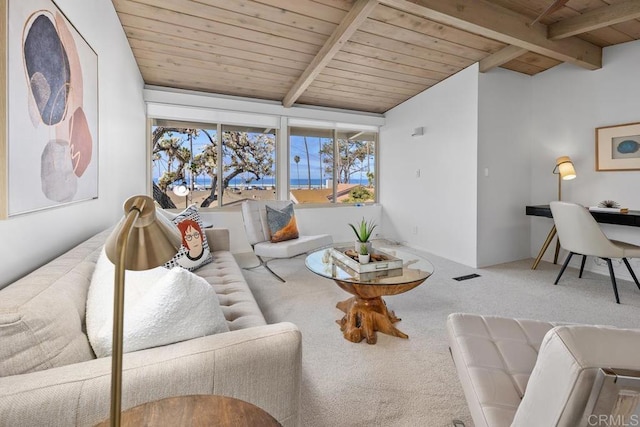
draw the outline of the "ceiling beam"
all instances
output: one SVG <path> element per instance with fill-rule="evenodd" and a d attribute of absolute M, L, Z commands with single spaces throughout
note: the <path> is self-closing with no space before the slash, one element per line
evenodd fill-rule
<path fill-rule="evenodd" d="M 630 0 L 623 2 L 610 5 L 588 11 L 580 15 L 552 24 L 548 27 L 548 38 L 552 40 L 559 40 L 579 34 L 616 24 L 635 19 L 640 18 L 640 0 Z"/>
<path fill-rule="evenodd" d="M 479 63 L 479 71 L 483 73 L 500 66 L 522 55 L 528 51 L 523 48 L 516 46 L 510 45 L 491 55 L 483 59 Z"/>
<path fill-rule="evenodd" d="M 432 20 L 512 45 L 564 62 L 568 62 L 591 70 L 601 68 L 602 64 L 602 49 L 596 45 L 574 37 L 555 41 L 547 39 L 547 26 L 540 23 L 530 26 L 531 18 L 484 0 L 460 0 L 452 1 L 430 0 L 378 0 L 382 4 Z"/>
<path fill-rule="evenodd" d="M 285 96 L 282 102 L 284 107 L 291 107 L 295 102 L 304 92 L 317 76 L 321 72 L 353 34 L 366 19 L 378 3 L 378 0 L 356 0 L 352 8 L 340 23 L 302 74 Z"/>

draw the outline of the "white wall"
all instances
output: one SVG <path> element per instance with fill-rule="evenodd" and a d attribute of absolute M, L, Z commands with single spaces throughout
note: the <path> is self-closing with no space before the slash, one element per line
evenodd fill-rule
<path fill-rule="evenodd" d="M 524 213 L 530 198 L 531 168 L 530 161 L 531 141 L 531 77 L 500 68 L 479 75 L 478 146 L 478 234 L 477 263 L 479 267 L 502 263 L 529 257 L 530 251 L 530 220 Z"/>
<path fill-rule="evenodd" d="M 146 164 L 146 128 L 144 104 L 142 97 L 143 82 L 112 3 L 108 0 L 79 1 L 75 0 L 55 0 L 58 6 L 98 54 L 99 141 L 99 198 L 95 200 L 18 216 L 0 222 L 1 245 L 0 250 L 0 288 L 65 251 L 81 241 L 112 224 L 122 215 L 121 206 L 128 196 L 145 192 L 147 177 L 145 168 L 140 166 Z"/>
<path fill-rule="evenodd" d="M 383 206 L 383 225 L 388 236 L 407 244 L 470 266 L 476 266 L 477 202 L 477 175 L 478 65 L 474 64 L 387 112 L 385 125 L 380 130 L 380 201 Z M 424 127 L 424 136 L 412 137 L 412 131 L 418 127 Z M 420 177 L 415 176 L 419 169 Z"/>
<path fill-rule="evenodd" d="M 557 175 L 552 174 L 556 157 L 566 155 L 572 157 L 578 175 L 575 180 L 563 182 L 563 200 L 589 205 L 594 205 L 605 199 L 615 200 L 625 207 L 640 210 L 640 171 L 595 172 L 595 128 L 599 127 L 640 121 L 640 79 L 637 74 L 640 67 L 640 41 L 636 41 L 603 49 L 603 66 L 601 70 L 587 71 L 565 63 L 535 76 L 532 81 L 532 147 L 531 204 L 545 204 L 557 198 Z M 536 256 L 552 224 L 551 219 L 533 218 L 531 232 L 531 256 Z M 611 237 L 640 244 L 640 229 L 630 227 L 603 225 L 605 232 Z M 588 261 L 586 268 L 607 274 L 606 269 Z M 630 278 L 623 265 L 616 268 L 616 274 Z M 543 259 L 552 260 L 553 251 L 549 250 Z M 633 260 L 634 264 L 640 268 L 640 260 Z"/>

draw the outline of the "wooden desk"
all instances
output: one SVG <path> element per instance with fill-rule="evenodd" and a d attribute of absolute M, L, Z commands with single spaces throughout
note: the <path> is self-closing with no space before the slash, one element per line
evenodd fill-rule
<path fill-rule="evenodd" d="M 217 395 L 192 395 L 188 396 L 171 397 L 143 404 L 127 410 L 122 413 L 121 423 L 122 427 L 131 426 L 195 426 L 224 427 L 281 427 L 280 423 L 264 410 L 250 403 L 234 398 Z M 109 426 L 109 419 L 99 425 L 100 427 Z"/>
<path fill-rule="evenodd" d="M 627 213 L 603 212 L 599 212 L 589 211 L 597 222 L 618 225 L 640 227 L 640 211 L 631 210 Z M 526 207 L 526 215 L 552 218 L 552 214 L 549 205 L 532 205 Z M 555 224 L 550 231 L 531 269 L 536 269 L 542 257 L 546 251 L 550 243 L 556 235 Z M 554 257 L 554 265 L 557 261 L 559 246 L 559 241 L 556 244 L 556 251 Z"/>

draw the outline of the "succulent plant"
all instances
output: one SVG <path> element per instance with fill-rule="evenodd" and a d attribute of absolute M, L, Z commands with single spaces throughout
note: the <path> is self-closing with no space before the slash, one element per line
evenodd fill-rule
<path fill-rule="evenodd" d="M 353 224 L 349 223 L 348 225 L 352 228 L 359 242 L 367 242 L 369 239 L 373 231 L 377 225 L 371 219 L 368 223 L 363 216 L 361 222 L 357 226 Z"/>

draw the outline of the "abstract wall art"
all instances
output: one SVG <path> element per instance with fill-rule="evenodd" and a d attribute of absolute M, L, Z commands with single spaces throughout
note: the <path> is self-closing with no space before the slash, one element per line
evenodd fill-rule
<path fill-rule="evenodd" d="M 5 36 L 0 39 L 0 90 L 5 95 L 0 110 L 0 208 L 0 218 L 98 198 L 98 56 L 52 0 L 0 0 L 0 32 Z"/>
<path fill-rule="evenodd" d="M 596 128 L 596 171 L 611 171 L 640 170 L 640 123 L 629 123 L 618 125 Z"/>

